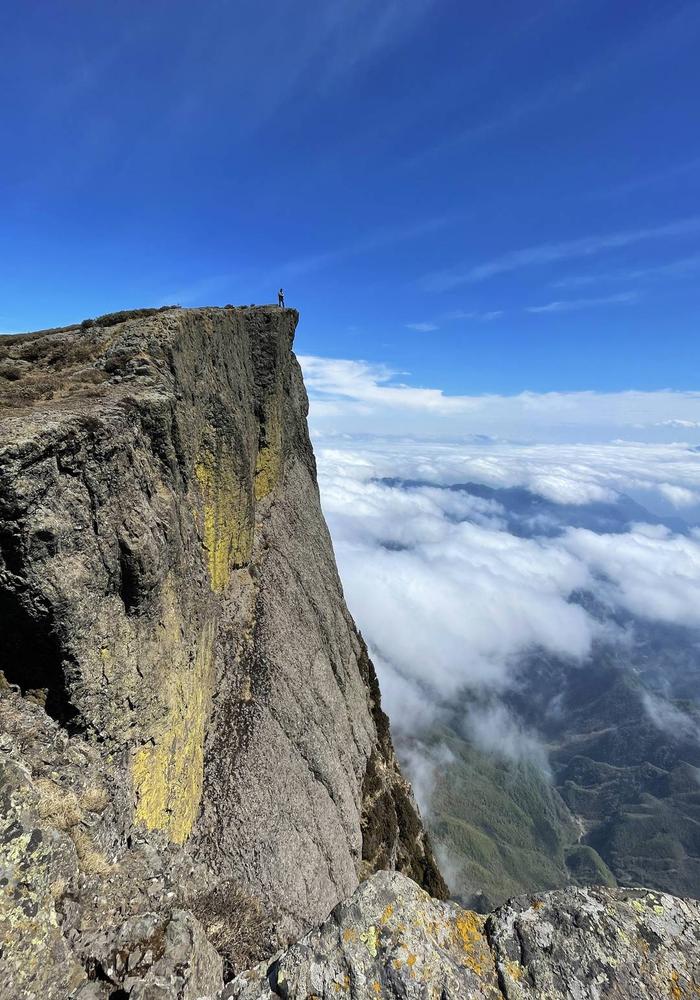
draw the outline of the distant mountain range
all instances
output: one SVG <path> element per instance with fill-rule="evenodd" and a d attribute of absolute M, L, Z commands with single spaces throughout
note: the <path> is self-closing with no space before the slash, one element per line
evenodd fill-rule
<path fill-rule="evenodd" d="M 602 534 L 626 531 L 633 523 L 644 523 L 665 526 L 675 533 L 686 534 L 691 528 L 681 517 L 667 517 L 656 515 L 630 497 L 621 493 L 614 501 L 600 501 L 583 504 L 566 504 L 556 503 L 524 487 L 492 487 L 477 483 L 469 482 L 438 487 L 453 492 L 463 493 L 502 505 L 507 531 L 519 537 L 530 537 L 534 535 L 552 537 L 569 528 L 584 528 Z M 435 488 L 435 484 L 422 480 L 407 480 L 389 477 L 376 480 L 387 485 L 408 489 L 431 487 Z"/>

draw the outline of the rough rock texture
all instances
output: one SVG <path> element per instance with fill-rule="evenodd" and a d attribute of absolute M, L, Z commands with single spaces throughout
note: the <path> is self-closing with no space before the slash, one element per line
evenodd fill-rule
<path fill-rule="evenodd" d="M 586 889 L 569 888 L 548 893 L 540 898 L 513 900 L 487 919 L 486 932 L 494 953 L 503 993 L 508 1000 L 525 1000 L 571 998 L 575 1000 L 627 997 L 637 1000 L 680 1000 L 700 997 L 700 903 L 642 889 L 613 889 L 599 886 Z"/>
<path fill-rule="evenodd" d="M 5 688 L 0 705 L 0 998 L 67 997 L 119 997 L 119 989 L 131 990 L 130 997 L 191 1000 L 221 987 L 222 961 L 196 918 L 178 906 L 180 884 L 206 885 L 206 871 L 197 868 L 183 852 L 133 836 L 130 850 L 120 849 L 115 818 L 113 776 L 100 759 L 98 750 L 78 737 L 70 737 L 39 707 Z"/>
<path fill-rule="evenodd" d="M 277 997 L 300 998 L 315 997 L 323 1000 L 347 997 L 357 1000 L 377 996 L 411 998 L 435 997 L 441 1000 L 500 997 L 493 956 L 483 933 L 484 918 L 449 903 L 437 903 L 408 878 L 380 872 L 362 884 L 349 901 L 339 904 L 321 926 L 309 933 L 283 955 L 239 976 L 224 990 L 224 1000 L 267 1000 Z"/>
<path fill-rule="evenodd" d="M 263 307 L 158 311 L 150 315 L 119 314 L 73 328 L 0 339 L 0 663 L 7 684 L 0 697 L 4 717 L 0 761 L 5 761 L 5 823 L 0 852 L 11 877 L 3 881 L 1 981 L 10 975 L 15 997 L 62 997 L 76 978 L 90 976 L 90 991 L 123 989 L 127 979 L 159 978 L 158 998 L 210 991 L 213 963 L 194 910 L 213 941 L 231 936 L 221 924 L 241 922 L 241 912 L 222 918 L 222 885 L 237 904 L 247 898 L 262 954 L 319 921 L 368 874 L 380 867 L 402 869 L 438 896 L 446 893 L 409 790 L 397 767 L 372 665 L 345 605 L 318 496 L 302 378 L 291 348 L 297 313 Z M 33 952 L 37 978 L 18 961 L 19 948 Z"/>
<path fill-rule="evenodd" d="M 328 919 L 281 956 L 237 977 L 222 993 L 223 1000 L 328 1000 L 347 997 L 359 1000 L 375 997 L 408 1000 L 593 1000 L 628 998 L 632 1000 L 689 1000 L 700 996 L 700 904 L 645 890 L 569 889 L 548 893 L 539 898 L 515 900 L 486 918 L 452 904 L 437 902 L 399 873 L 380 872 L 361 885 L 351 899 L 337 906 Z"/>

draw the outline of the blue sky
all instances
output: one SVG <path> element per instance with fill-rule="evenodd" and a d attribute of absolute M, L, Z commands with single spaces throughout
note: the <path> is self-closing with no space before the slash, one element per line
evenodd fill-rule
<path fill-rule="evenodd" d="M 0 124 L 4 154 L 0 159 L 0 331 L 16 331 L 66 323 L 118 308 L 175 302 L 185 305 L 272 301 L 280 282 L 303 315 L 297 345 L 304 354 L 360 360 L 407 372 L 405 381 L 457 393 L 697 389 L 700 354 L 697 319 L 700 302 L 700 60 L 700 3 L 578 0 L 466 4 L 461 0 L 286 0 L 184 3 L 178 0 L 110 3 L 36 1 L 3 6 L 0 16 Z"/>

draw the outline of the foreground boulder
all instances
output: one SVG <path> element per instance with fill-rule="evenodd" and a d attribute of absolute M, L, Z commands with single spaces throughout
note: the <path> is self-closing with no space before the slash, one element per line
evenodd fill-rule
<path fill-rule="evenodd" d="M 381 872 L 360 886 L 351 899 L 337 906 L 325 922 L 276 959 L 239 976 L 223 991 L 224 1000 L 323 1000 L 381 998 L 408 1000 L 595 1000 L 653 1000 L 700 997 L 700 903 L 642 890 L 586 889 L 569 888 L 534 898 L 513 901 L 487 917 L 432 899 L 413 882 L 398 873 Z"/>

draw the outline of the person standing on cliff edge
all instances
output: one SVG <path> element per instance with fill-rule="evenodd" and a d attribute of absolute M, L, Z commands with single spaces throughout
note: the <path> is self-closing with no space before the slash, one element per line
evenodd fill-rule
<path fill-rule="evenodd" d="M 278 294 L 278 304 L 280 308 L 285 308 L 284 296 L 284 292 L 283 288 L 280 288 Z"/>

